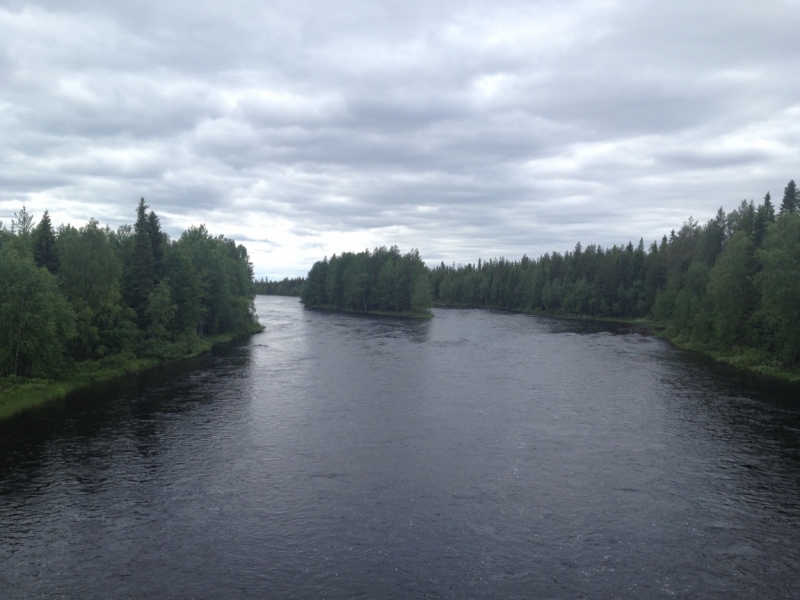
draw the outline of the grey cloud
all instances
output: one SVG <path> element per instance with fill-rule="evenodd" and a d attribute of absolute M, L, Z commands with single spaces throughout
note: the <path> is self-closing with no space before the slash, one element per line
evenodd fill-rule
<path fill-rule="evenodd" d="M 800 15 L 792 2 L 505 2 L 287 2 L 235 2 L 0 1 L 0 219 L 6 221 L 21 203 L 76 221 L 93 216 L 114 226 L 132 220 L 136 200 L 143 195 L 173 236 L 192 223 L 208 222 L 212 230 L 249 243 L 258 275 L 299 275 L 324 254 L 383 244 L 419 247 L 426 259 L 462 262 L 489 256 L 516 257 L 572 248 L 576 242 L 608 244 L 659 238 L 691 214 L 701 220 L 745 197 L 761 198 L 768 188 L 775 194 L 793 174 L 800 145 L 797 29 Z"/>

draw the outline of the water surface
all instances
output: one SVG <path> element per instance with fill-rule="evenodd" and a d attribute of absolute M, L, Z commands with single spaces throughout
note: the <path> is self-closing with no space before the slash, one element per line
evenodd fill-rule
<path fill-rule="evenodd" d="M 256 306 L 267 331 L 233 347 L 174 366 L 99 387 L 0 424 L 0 597 L 149 598 L 295 597 L 300 598 L 469 598 L 800 597 L 800 410 L 797 387 L 757 380 L 680 351 L 656 338 L 617 333 L 609 326 L 479 310 L 435 310 L 436 318 L 422 322 L 305 311 L 295 298 L 259 297 Z"/>

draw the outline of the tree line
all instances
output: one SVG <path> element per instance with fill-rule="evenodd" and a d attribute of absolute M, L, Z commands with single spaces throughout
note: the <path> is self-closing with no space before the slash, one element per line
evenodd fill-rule
<path fill-rule="evenodd" d="M 204 335 L 252 333 L 258 326 L 252 304 L 254 293 L 252 266 L 245 248 L 222 236 L 212 236 L 204 225 L 190 228 L 174 241 L 161 228 L 159 219 L 142 198 L 136 209 L 136 223 L 113 230 L 93 219 L 78 229 L 68 224 L 54 228 L 47 210 L 37 224 L 25 208 L 16 213 L 9 230 L 0 224 L 0 376 L 52 378 L 63 375 L 80 362 L 132 358 L 168 359 L 193 354 Z"/>
<path fill-rule="evenodd" d="M 300 277 L 291 279 L 287 277 L 282 280 L 269 281 L 267 277 L 263 277 L 254 281 L 254 289 L 256 294 L 262 295 L 297 296 L 301 295 L 302 288 L 306 278 Z"/>
<path fill-rule="evenodd" d="M 524 255 L 520 260 L 492 259 L 471 264 L 427 268 L 416 250 L 402 256 L 396 246 L 357 253 L 347 252 L 315 263 L 299 291 L 305 305 L 363 312 L 419 313 L 431 306 L 491 307 L 546 314 L 617 318 L 650 319 L 664 326 L 666 336 L 684 345 L 708 351 L 736 352 L 745 362 L 791 369 L 800 365 L 800 194 L 793 179 L 787 185 L 777 211 L 768 192 L 760 204 L 744 201 L 728 214 L 721 207 L 714 218 L 702 225 L 690 217 L 680 229 L 645 247 L 644 241 L 606 248 L 592 244 L 584 248 L 579 242 L 572 251 L 547 253 L 535 260 Z"/>
<path fill-rule="evenodd" d="M 631 318 L 651 318 L 666 326 L 666 335 L 680 343 L 703 350 L 743 351 L 751 362 L 793 368 L 800 366 L 800 196 L 793 180 L 786 187 L 777 215 L 768 192 L 760 204 L 744 201 L 728 214 L 721 207 L 715 217 L 703 225 L 690 218 L 680 229 L 645 248 L 644 242 L 608 248 L 576 245 L 573 251 L 547 253 L 535 260 L 524 256 L 519 260 L 494 259 L 458 267 L 441 264 L 429 272 L 433 302 L 441 305 L 502 308 L 542 313 Z"/>
<path fill-rule="evenodd" d="M 301 301 L 308 307 L 321 307 L 362 312 L 385 312 L 415 314 L 425 313 L 431 305 L 431 298 L 428 272 L 416 249 L 402 255 L 396 245 L 388 249 L 384 246 L 358 253 L 346 252 L 315 263 L 309 272 L 301 292 Z"/>

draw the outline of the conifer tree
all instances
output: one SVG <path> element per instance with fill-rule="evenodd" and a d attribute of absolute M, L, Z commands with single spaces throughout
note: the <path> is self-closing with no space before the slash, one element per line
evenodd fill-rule
<path fill-rule="evenodd" d="M 784 191 L 784 195 L 780 209 L 780 214 L 797 212 L 798 208 L 798 197 L 796 185 L 794 180 L 790 180 Z"/>
<path fill-rule="evenodd" d="M 166 241 L 160 227 L 160 220 L 154 211 L 151 211 L 147 218 L 147 231 L 151 242 L 154 265 L 154 269 L 155 279 L 160 280 L 164 275 L 164 249 L 166 245 Z"/>
<path fill-rule="evenodd" d="M 155 286 L 155 272 L 152 240 L 150 234 L 150 223 L 146 212 L 149 207 L 141 197 L 137 210 L 137 218 L 134 228 L 134 239 L 130 265 L 126 275 L 125 288 L 125 298 L 128 304 L 137 314 L 137 323 L 141 329 L 146 329 L 149 323 L 146 311 L 148 299 Z"/>
<path fill-rule="evenodd" d="M 775 222 L 775 212 L 774 207 L 771 201 L 771 197 L 769 192 L 767 192 L 764 198 L 763 207 L 766 215 L 769 222 Z"/>
<path fill-rule="evenodd" d="M 40 221 L 33 231 L 34 243 L 34 259 L 38 267 L 44 267 L 52 274 L 57 274 L 59 267 L 59 259 L 57 249 L 56 240 L 48 210 L 46 210 L 43 215 Z"/>
<path fill-rule="evenodd" d="M 767 224 L 775 222 L 775 212 L 774 207 L 771 202 L 771 197 L 769 192 L 766 193 L 763 203 L 757 209 L 754 227 L 754 240 L 760 248 L 762 245 L 766 234 Z"/>

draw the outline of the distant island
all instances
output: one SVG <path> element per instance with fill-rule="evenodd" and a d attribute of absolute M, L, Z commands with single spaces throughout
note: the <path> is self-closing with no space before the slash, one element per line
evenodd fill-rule
<path fill-rule="evenodd" d="M 305 278 L 301 277 L 291 279 L 287 277 L 282 280 L 269 281 L 267 277 L 263 277 L 254 281 L 254 290 L 257 295 L 266 295 L 291 296 L 300 297 Z"/>
<path fill-rule="evenodd" d="M 396 245 L 390 248 L 380 247 L 371 252 L 367 250 L 359 253 L 347 252 L 315 263 L 309 272 L 301 292 L 301 300 L 306 307 L 330 309 L 358 313 L 429 318 L 432 301 L 430 291 L 430 274 L 416 249 L 402 255 Z"/>
<path fill-rule="evenodd" d="M 246 248 L 222 236 L 212 236 L 204 225 L 190 228 L 174 241 L 161 230 L 159 218 L 142 199 L 136 209 L 136 223 L 112 230 L 93 219 L 79 229 L 67 224 L 54 229 L 46 210 L 37 224 L 23 206 L 7 230 L 0 221 L 0 418 L 93 382 L 201 353 L 217 343 L 260 330 L 253 307 L 254 287 L 252 267 Z"/>
<path fill-rule="evenodd" d="M 641 326 L 663 329 L 660 334 L 681 346 L 710 354 L 719 360 L 756 371 L 794 379 L 800 378 L 800 196 L 793 180 L 787 185 L 777 212 L 768 192 L 760 204 L 744 201 L 728 214 L 721 207 L 716 216 L 703 226 L 690 217 L 680 229 L 645 247 L 644 241 L 608 248 L 577 243 L 573 251 L 547 253 L 535 260 L 524 256 L 516 262 L 498 258 L 465 265 L 440 265 L 428 270 L 416 251 L 401 256 L 396 247 L 338 255 L 315 263 L 301 289 L 300 297 L 305 305 L 353 312 L 415 315 L 426 314 L 430 306 L 496 308 L 557 316 L 637 321 Z"/>

